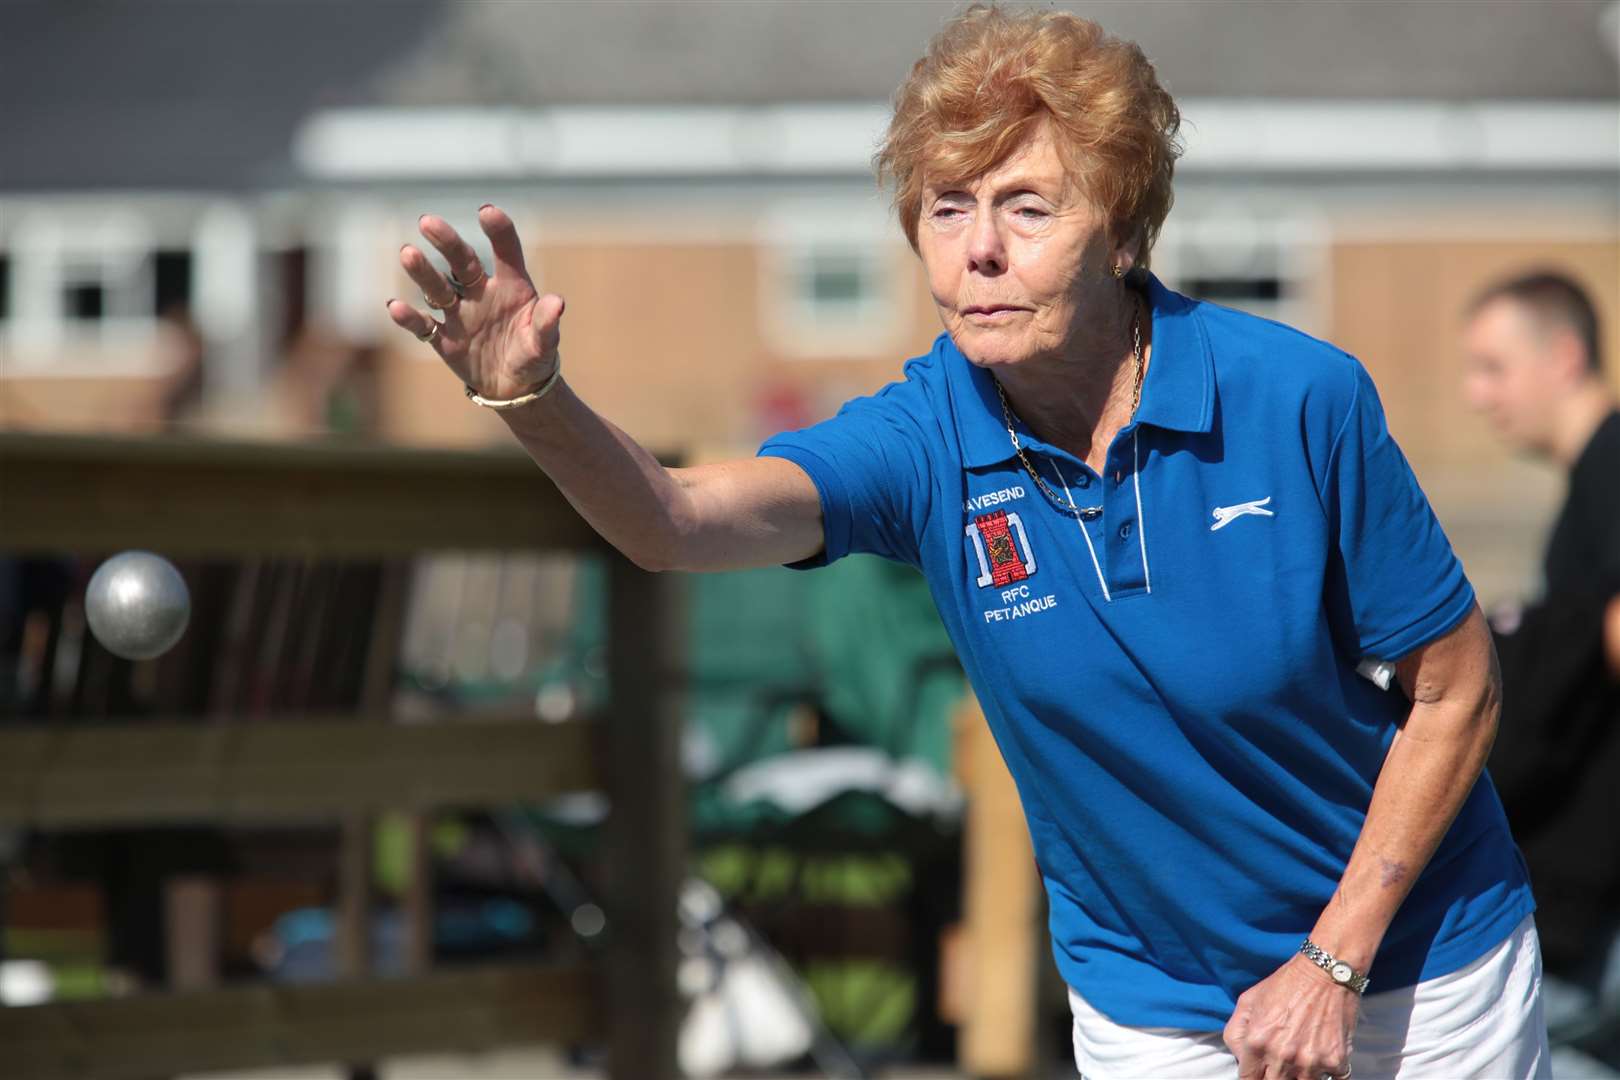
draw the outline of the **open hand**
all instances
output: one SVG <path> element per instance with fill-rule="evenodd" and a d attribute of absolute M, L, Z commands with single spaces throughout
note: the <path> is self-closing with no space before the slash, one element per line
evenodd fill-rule
<path fill-rule="evenodd" d="M 1238 1058 L 1240 1080 L 1318 1080 L 1325 1076 L 1349 1076 L 1352 1033 L 1359 1014 L 1360 995 L 1335 983 L 1302 956 L 1296 955 L 1271 975 L 1242 994 L 1224 1031 L 1224 1041 Z"/>
<path fill-rule="evenodd" d="M 401 247 L 400 262 L 430 305 L 441 310 L 441 322 L 403 301 L 391 298 L 386 305 L 391 318 L 398 325 L 430 344 L 457 376 L 482 396 L 497 399 L 516 397 L 539 387 L 551 376 L 557 363 L 563 299 L 555 294 L 539 295 L 526 269 L 517 232 L 512 220 L 501 210 L 488 203 L 477 212 L 480 226 L 492 243 L 495 266 L 488 274 L 474 251 L 443 218 L 425 213 L 418 222 L 421 233 L 443 255 L 460 286 L 459 292 L 414 244 Z"/>

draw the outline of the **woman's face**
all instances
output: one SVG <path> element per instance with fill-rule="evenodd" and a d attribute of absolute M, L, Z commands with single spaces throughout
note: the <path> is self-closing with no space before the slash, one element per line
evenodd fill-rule
<path fill-rule="evenodd" d="M 988 173 L 962 183 L 924 183 L 917 245 L 943 324 L 965 356 L 980 366 L 1010 365 L 1042 358 L 1058 359 L 1082 349 L 1087 330 L 1110 332 L 1121 289 L 1111 272 L 1116 261 L 1130 269 L 1130 255 L 1112 247 L 1104 217 L 1069 174 L 1045 123 L 1011 156 Z"/>

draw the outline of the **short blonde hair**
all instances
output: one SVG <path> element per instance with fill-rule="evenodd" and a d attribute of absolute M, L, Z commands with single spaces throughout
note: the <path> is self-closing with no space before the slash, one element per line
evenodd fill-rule
<path fill-rule="evenodd" d="M 896 212 L 909 242 L 915 250 L 925 174 L 954 181 L 980 176 L 1003 161 L 1048 119 L 1070 171 L 1109 219 L 1116 238 L 1141 237 L 1136 265 L 1146 268 L 1153 243 L 1171 207 L 1174 162 L 1179 153 L 1179 111 L 1138 45 L 1108 35 L 1095 22 L 1056 10 L 1014 10 L 976 3 L 952 19 L 935 37 L 896 94 L 894 112 L 883 144 L 874 160 L 880 181 L 894 184 Z"/>

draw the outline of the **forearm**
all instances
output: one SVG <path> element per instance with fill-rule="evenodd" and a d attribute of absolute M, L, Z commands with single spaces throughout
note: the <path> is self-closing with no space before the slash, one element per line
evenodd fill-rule
<path fill-rule="evenodd" d="M 1500 683 L 1496 676 L 1488 634 L 1481 619 L 1473 633 L 1483 654 L 1482 669 L 1440 685 L 1417 683 L 1410 715 L 1393 740 L 1376 783 L 1363 827 L 1333 898 L 1320 915 L 1310 936 L 1317 945 L 1361 971 L 1368 971 L 1391 921 L 1447 832 L 1482 771 L 1495 736 L 1500 708 Z"/>
<path fill-rule="evenodd" d="M 1611 677 L 1620 682 L 1620 593 L 1610 598 L 1605 612 L 1604 621 L 1604 651 L 1606 663 Z"/>
<path fill-rule="evenodd" d="M 1319 946 L 1361 971 L 1367 971 L 1390 923 L 1455 818 L 1481 772 L 1495 727 L 1495 715 L 1470 714 L 1462 710 L 1415 706 L 1405 728 L 1396 735 L 1379 776 L 1360 836 L 1330 905 L 1323 910 L 1310 936 Z"/>
<path fill-rule="evenodd" d="M 561 377 L 553 389 L 537 402 L 499 413 L 536 464 L 554 481 L 565 498 L 595 530 L 633 562 L 647 569 L 667 569 L 680 563 L 681 537 L 690 530 L 690 501 L 686 491 L 665 466 L 626 433 L 590 408 Z"/>

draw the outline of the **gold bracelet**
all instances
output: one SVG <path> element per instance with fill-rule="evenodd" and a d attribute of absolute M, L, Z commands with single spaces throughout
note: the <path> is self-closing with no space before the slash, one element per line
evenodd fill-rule
<path fill-rule="evenodd" d="M 469 385 L 464 386 L 466 397 L 475 404 L 497 410 L 504 410 L 523 406 L 541 398 L 550 391 L 560 376 L 561 365 L 559 356 L 553 373 L 539 389 L 515 398 L 502 400 L 488 399 L 480 395 Z"/>

